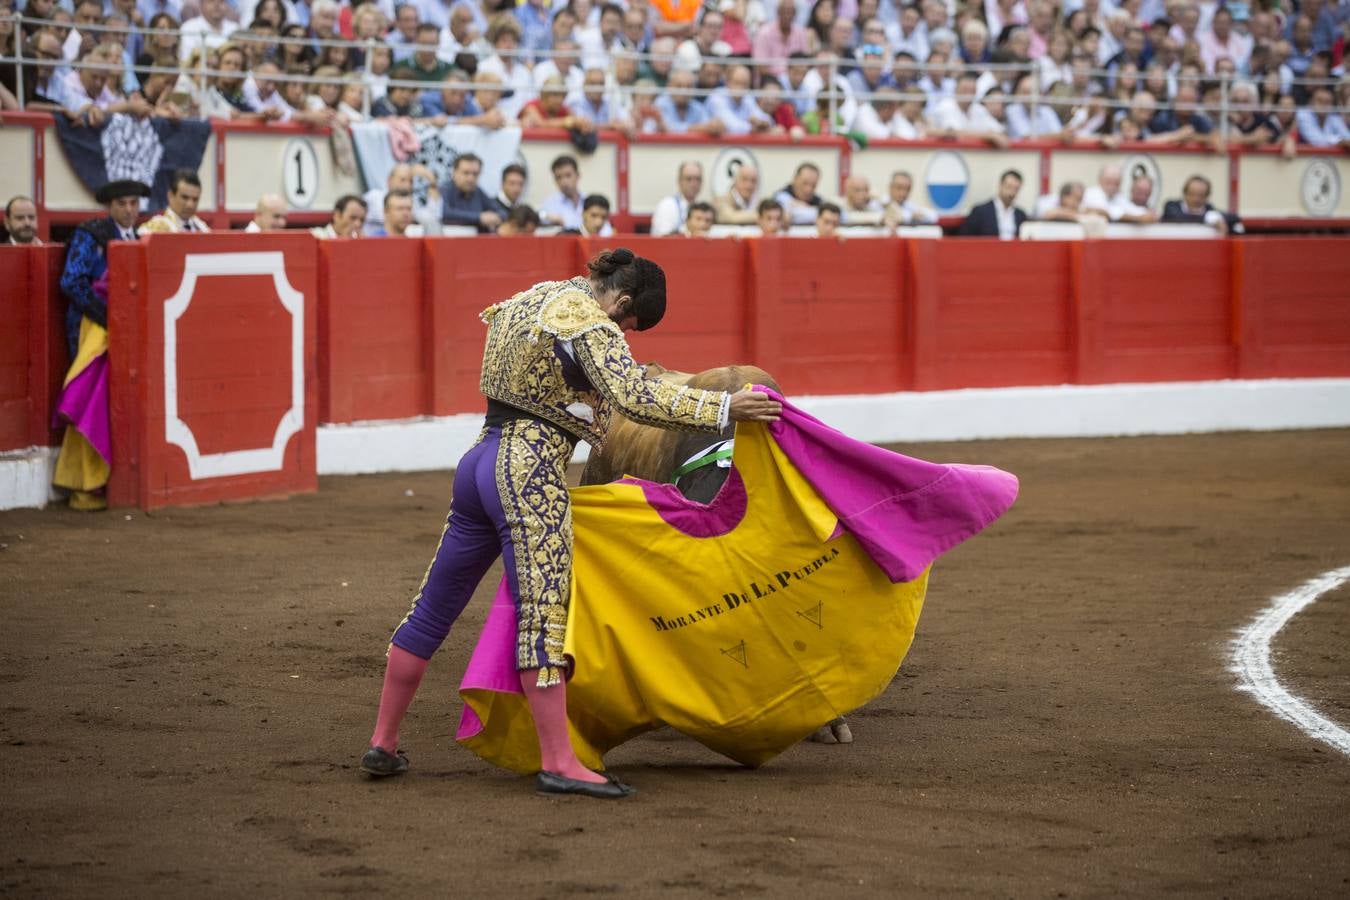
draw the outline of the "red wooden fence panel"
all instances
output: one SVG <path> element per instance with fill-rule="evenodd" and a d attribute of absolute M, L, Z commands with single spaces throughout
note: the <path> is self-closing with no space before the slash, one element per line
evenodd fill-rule
<path fill-rule="evenodd" d="M 1235 243 L 1240 373 L 1244 378 L 1344 376 L 1350 372 L 1350 251 L 1344 238 L 1277 238 L 1248 238 Z"/>
<path fill-rule="evenodd" d="M 570 239 L 485 236 L 481 237 L 425 239 L 427 254 L 426 278 L 430 289 L 430 314 L 431 412 L 436 415 L 481 411 L 486 407 L 478 389 L 485 328 L 478 316 L 484 308 L 540 281 L 566 278 L 582 272 L 578 241 Z"/>
<path fill-rule="evenodd" d="M 355 421 L 409 418 L 430 413 L 429 314 L 423 267 L 424 241 L 389 239 L 320 241 L 319 246 L 319 413 L 321 422 L 344 423 Z"/>
<path fill-rule="evenodd" d="M 1236 375 L 1236 352 L 1232 341 L 1233 319 L 1230 242 L 1223 241 L 1090 241 L 1071 245 L 1078 319 L 1076 326 L 1078 348 L 1076 381 L 1082 383 L 1152 382 L 1224 379 Z"/>
<path fill-rule="evenodd" d="M 903 246 L 890 239 L 823 240 L 788 238 L 763 238 L 751 242 L 753 290 L 751 326 L 755 362 L 774 375 L 787 393 L 800 394 L 878 393 L 899 390 L 908 381 L 903 353 L 908 315 L 905 302 Z"/>
<path fill-rule="evenodd" d="M 111 244 L 109 320 L 113 437 L 113 477 L 109 487 L 110 504 L 134 504 L 146 509 L 316 490 L 315 432 L 317 413 L 317 294 L 314 238 L 302 233 L 290 235 L 156 235 L 143 242 Z"/>
<path fill-rule="evenodd" d="M 910 241 L 914 311 L 914 389 L 923 390 L 1068 383 L 1073 377 L 1069 245 L 1065 243 L 1002 242 L 997 240 L 971 239 L 964 240 Z"/>

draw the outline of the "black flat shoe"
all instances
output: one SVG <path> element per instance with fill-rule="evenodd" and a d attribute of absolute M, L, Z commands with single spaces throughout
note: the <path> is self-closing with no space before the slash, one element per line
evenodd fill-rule
<path fill-rule="evenodd" d="M 372 777 L 382 777 L 403 774 L 409 770 L 409 762 L 407 756 L 400 750 L 395 753 L 390 753 L 378 747 L 370 747 L 362 758 L 360 765 L 360 771 Z"/>
<path fill-rule="evenodd" d="M 569 778 L 558 774 L 542 771 L 536 776 L 536 792 L 543 794 L 572 794 L 601 799 L 619 799 L 635 793 L 634 789 L 606 774 L 606 783 L 593 783 Z"/>

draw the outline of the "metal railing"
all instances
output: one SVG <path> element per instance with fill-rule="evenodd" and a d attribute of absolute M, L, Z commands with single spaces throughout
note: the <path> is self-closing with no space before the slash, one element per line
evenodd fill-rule
<path fill-rule="evenodd" d="M 137 75 L 192 75 L 201 91 L 217 79 L 245 81 L 251 72 L 207 68 L 209 52 L 228 45 L 263 44 L 270 46 L 341 47 L 363 51 L 362 70 L 346 72 L 340 77 L 324 77 L 279 71 L 266 76 L 269 82 L 348 86 L 355 83 L 351 76 L 359 73 L 363 90 L 361 115 L 370 116 L 371 88 L 378 77 L 386 87 L 426 90 L 511 90 L 510 84 L 490 85 L 454 77 L 437 83 L 394 79 L 372 70 L 373 51 L 379 48 L 414 50 L 409 44 L 394 45 L 372 39 L 354 40 L 234 34 L 210 48 L 205 34 L 131 26 L 75 25 L 55 27 L 91 32 L 143 37 L 170 36 L 200 44 L 196 67 L 132 64 Z M 1032 93 L 1024 98 L 1004 92 L 1002 99 L 1005 104 L 1025 103 L 1030 112 L 1031 139 L 1042 135 L 1035 111 L 1043 106 L 1056 110 L 1099 104 L 1107 114 L 1106 125 L 1111 123 L 1116 113 L 1130 109 L 1134 99 L 1104 93 L 1061 96 L 1044 92 L 1040 63 L 963 65 L 945 62 L 936 66 L 915 62 L 916 82 L 936 76 L 941 84 L 967 73 L 978 75 L 986 73 L 1013 84 L 1031 74 Z M 900 103 L 917 101 L 929 106 L 940 98 L 925 90 L 889 88 L 867 92 L 837 88 L 843 71 L 862 68 L 855 59 L 832 56 L 824 61 L 813 59 L 807 67 L 820 70 L 828 120 L 822 132 L 847 134 L 849 122 L 838 128 L 843 104 L 893 100 Z M 1213 115 L 1220 142 L 1226 145 L 1231 135 L 1230 113 L 1273 113 L 1270 106 L 1259 101 L 1236 105 L 1229 96 L 1235 83 L 1257 84 L 1261 76 L 1217 75 L 1169 74 L 1168 84 L 1195 86 L 1219 85 L 1219 105 L 1159 100 L 1157 109 Z M 99 69 L 124 75 L 126 64 L 41 59 L 25 56 L 21 25 L 53 26 L 48 20 L 14 14 L 14 55 L 0 55 L 0 64 L 15 64 L 17 99 L 22 110 L 26 101 L 25 79 L 37 68 Z M 704 100 L 723 88 L 680 88 L 650 84 L 611 85 L 607 76 L 605 95 L 615 92 L 629 106 L 634 98 L 681 95 Z M 591 53 L 579 49 L 494 51 L 495 56 L 513 60 L 564 59 L 581 66 Z M 807 64 L 802 59 L 716 57 L 721 65 L 796 66 Z M 677 54 L 657 54 L 623 50 L 606 53 L 621 54 L 636 63 L 675 63 L 684 58 Z M 1116 80 L 1119 72 L 1095 67 L 1088 71 L 1089 82 L 1101 86 Z M 785 87 L 774 91 L 749 89 L 736 98 L 775 96 L 796 104 Z M 1339 81 L 1301 78 L 1290 81 L 1290 87 L 1330 87 L 1335 93 Z M 1135 73 L 1136 93 L 1145 88 L 1148 78 L 1147 70 Z M 1331 112 L 1345 115 L 1350 106 L 1334 106 Z M 388 72 L 407 64 L 391 62 Z M 1069 117 L 1055 112 L 1063 125 Z M 440 50 L 421 44 L 424 50 Z M 971 97 L 977 103 L 985 97 Z"/>

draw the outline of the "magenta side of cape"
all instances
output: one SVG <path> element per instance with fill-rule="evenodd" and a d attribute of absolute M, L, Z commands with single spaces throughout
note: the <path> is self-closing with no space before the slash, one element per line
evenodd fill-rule
<path fill-rule="evenodd" d="M 895 582 L 909 581 L 919 576 L 939 555 L 983 530 L 1011 507 L 1019 492 L 1016 476 L 989 466 L 929 463 L 853 439 L 796 408 L 771 389 L 756 387 L 783 402 L 783 417 L 768 428 L 782 450 L 879 567 Z"/>
<path fill-rule="evenodd" d="M 93 359 L 63 390 L 52 418 L 55 427 L 68 423 L 84 436 L 105 461 L 111 461 L 111 449 L 108 386 L 108 355 L 103 353 Z"/>
<path fill-rule="evenodd" d="M 769 388 L 756 387 L 783 402 L 783 417 L 768 427 L 779 446 L 840 520 L 841 527 L 852 535 L 893 582 L 909 581 L 919 576 L 938 556 L 984 529 L 1010 508 L 1019 493 L 1017 477 L 994 467 L 930 463 L 857 441 L 801 411 Z M 521 693 L 515 668 L 516 613 L 503 579 L 459 689 L 479 689 Z M 686 534 L 697 531 L 687 519 L 701 508 L 716 520 L 721 513 L 688 501 L 669 485 L 654 485 L 643 494 L 667 521 L 678 520 Z M 470 738 L 483 728 L 477 715 L 465 705 L 456 739 Z M 708 522 L 707 534 L 720 534 L 726 530 L 723 521 Z M 728 485 L 741 485 L 738 479 L 730 479 Z"/>

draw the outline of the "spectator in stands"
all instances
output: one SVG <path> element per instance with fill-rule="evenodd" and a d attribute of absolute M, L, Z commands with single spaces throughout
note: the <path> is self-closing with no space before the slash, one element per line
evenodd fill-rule
<path fill-rule="evenodd" d="M 793 104 L 785 100 L 782 86 L 776 80 L 766 79 L 760 87 L 760 94 L 755 102 L 773 124 L 772 132 L 778 134 L 786 133 L 795 140 L 805 135 L 804 126 L 798 117 Z"/>
<path fill-rule="evenodd" d="M 508 119 L 517 119 L 524 105 L 536 96 L 534 77 L 529 66 L 514 54 L 521 48 L 522 32 L 517 20 L 510 16 L 500 14 L 494 18 L 487 34 L 487 38 L 493 49 L 493 54 L 480 62 L 475 78 L 482 75 L 496 75 L 507 94 L 500 99 L 499 104 L 503 114 Z"/>
<path fill-rule="evenodd" d="M 493 201 L 477 186 L 482 167 L 481 159 L 473 153 L 466 153 L 456 157 L 450 179 L 441 189 L 443 200 L 441 219 L 442 224 L 474 227 L 481 233 L 493 233 L 503 218 Z"/>
<path fill-rule="evenodd" d="M 928 125 L 923 112 L 923 102 L 915 97 L 911 96 L 901 102 L 896 112 L 891 118 L 891 127 L 895 137 L 904 140 L 917 140 L 925 138 L 928 134 Z M 916 86 L 911 92 L 920 90 Z"/>
<path fill-rule="evenodd" d="M 520 113 L 520 125 L 526 128 L 562 128 L 587 133 L 593 131 L 593 124 L 583 116 L 573 114 L 565 104 L 566 87 L 563 78 L 558 75 L 553 75 L 544 81 L 540 86 L 538 98 L 525 104 Z"/>
<path fill-rule="evenodd" d="M 638 53 L 650 53 L 652 42 L 648 27 L 648 17 L 649 7 L 630 4 L 624 14 L 623 23 L 623 43 L 628 50 Z"/>
<path fill-rule="evenodd" d="M 578 63 L 579 51 L 578 45 L 569 38 L 555 42 L 553 56 L 536 64 L 532 72 L 534 82 L 542 92 L 544 83 L 556 78 L 564 85 L 564 91 L 569 92 L 578 88 L 584 75 L 584 71 Z"/>
<path fill-rule="evenodd" d="M 1228 142 L 1240 146 L 1262 146 L 1282 142 L 1281 130 L 1271 117 L 1259 107 L 1256 88 L 1252 83 L 1245 81 L 1233 82 L 1229 90 L 1229 120 L 1232 127 L 1229 132 Z"/>
<path fill-rule="evenodd" d="M 727 75 L 725 87 L 713 93 L 708 102 L 708 114 L 722 122 L 726 134 L 735 135 L 766 132 L 774 129 L 774 123 L 749 95 L 751 84 L 751 73 L 749 67 L 738 65 L 731 68 Z"/>
<path fill-rule="evenodd" d="M 423 22 L 417 29 L 411 61 L 412 78 L 421 82 L 435 83 L 443 82 L 451 72 L 453 66 L 439 58 L 438 53 L 440 42 L 440 29 L 434 24 Z"/>
<path fill-rule="evenodd" d="M 913 177 L 909 172 L 901 170 L 893 173 L 888 188 L 889 202 L 885 205 L 883 223 L 890 227 L 926 224 L 935 224 L 938 220 L 936 213 L 929 209 L 915 205 L 910 200 L 913 184 Z"/>
<path fill-rule="evenodd" d="M 897 136 L 895 119 L 901 103 L 901 95 L 892 89 L 885 89 L 874 95 L 870 101 L 860 102 L 853 121 L 849 129 L 850 132 L 860 134 L 870 140 L 883 140 Z"/>
<path fill-rule="evenodd" d="M 699 201 L 690 205 L 684 222 L 678 233 L 686 237 L 709 237 L 714 222 L 715 212 L 711 204 Z"/>
<path fill-rule="evenodd" d="M 413 219 L 419 222 L 432 218 L 439 219 L 442 207 L 442 201 L 435 174 L 424 164 L 399 163 L 393 166 L 387 175 L 385 189 L 371 188 L 363 197 L 369 211 L 365 223 L 365 233 L 372 236 L 383 229 L 384 222 L 383 218 L 384 200 L 388 193 L 396 190 L 410 193 L 414 198 Z M 419 201 L 414 189 L 419 181 L 425 186 L 425 202 Z"/>
<path fill-rule="evenodd" d="M 1229 213 L 1224 213 L 1217 209 L 1209 202 L 1212 187 L 1208 179 L 1199 175 L 1193 175 L 1184 183 L 1182 199 L 1166 201 L 1160 221 L 1167 222 L 1178 222 L 1201 223 L 1213 227 L 1220 235 L 1241 233 L 1245 230 L 1238 216 Z"/>
<path fill-rule="evenodd" d="M 514 7 L 513 13 L 519 24 L 521 30 L 520 49 L 530 54 L 525 60 L 532 65 L 539 60 L 539 53 L 550 50 L 552 43 L 551 30 L 552 22 L 549 12 L 550 3 L 546 0 L 526 0 Z"/>
<path fill-rule="evenodd" d="M 416 46 L 417 30 L 420 24 L 420 16 L 416 3 L 411 1 L 398 4 L 395 10 L 393 28 L 386 34 L 385 39 L 392 49 L 393 60 L 401 63 L 411 58 Z"/>
<path fill-rule="evenodd" d="M 414 220 L 413 209 L 414 205 L 413 196 L 409 190 L 393 189 L 385 193 L 382 208 L 383 223 L 373 231 L 366 231 L 372 237 L 400 237 L 409 236 L 409 229 L 413 226 Z"/>
<path fill-rule="evenodd" d="M 419 99 L 416 89 L 391 83 L 388 87 L 386 95 L 379 98 L 371 105 L 371 116 L 375 118 L 396 117 L 406 117 L 414 119 L 426 118 L 426 112 Z M 397 66 L 392 71 L 392 82 L 416 80 L 415 73 L 407 66 Z"/>
<path fill-rule="evenodd" d="M 596 67 L 603 70 L 609 66 L 610 54 L 623 49 L 622 34 L 624 8 L 612 2 L 605 2 L 600 7 L 598 20 L 594 25 L 581 28 L 576 38 L 583 55 L 583 63 L 586 68 Z"/>
<path fill-rule="evenodd" d="M 772 198 L 766 198 L 759 203 L 756 209 L 756 220 L 755 224 L 759 227 L 761 235 L 768 236 L 779 235 L 785 232 L 784 219 L 784 209 L 778 201 Z"/>
<path fill-rule="evenodd" d="M 421 92 L 418 97 L 425 114 L 438 126 L 451 123 L 476 125 L 495 128 L 506 124 L 500 112 L 485 116 L 466 86 L 470 81 L 470 76 L 461 69 L 453 68 L 448 73 L 444 82 L 435 89 Z"/>
<path fill-rule="evenodd" d="M 842 216 L 841 208 L 834 203 L 824 202 L 818 209 L 815 224 L 817 237 L 824 238 L 833 238 L 838 237 L 838 230 Z"/>
<path fill-rule="evenodd" d="M 805 53 L 811 49 L 811 40 L 806 29 L 796 24 L 797 6 L 794 0 L 779 0 L 774 16 L 774 22 L 761 24 L 754 36 L 752 56 L 757 60 L 765 61 L 761 66 L 761 72 L 779 79 L 786 74 L 787 66 L 782 60 L 788 59 L 793 53 Z"/>
<path fill-rule="evenodd" d="M 510 163 L 503 169 L 500 178 L 499 192 L 494 199 L 498 212 L 502 215 L 504 220 L 515 207 L 523 205 L 522 197 L 524 192 L 527 179 L 527 173 L 523 166 L 517 163 Z"/>
<path fill-rule="evenodd" d="M 696 31 L 679 45 L 677 52 L 677 66 L 687 68 L 692 71 L 697 70 L 708 60 L 712 60 L 729 54 L 730 48 L 720 41 L 720 35 L 724 20 L 723 15 L 712 5 L 704 7 Z"/>
<path fill-rule="evenodd" d="M 264 118 L 279 121 L 289 121 L 294 111 L 277 86 L 277 76 L 281 75 L 281 70 L 273 61 L 265 60 L 255 67 L 244 82 L 242 90 L 246 105 L 252 110 L 262 114 Z M 328 75 L 336 74 L 337 70 L 331 67 L 321 67 L 320 71 Z M 316 70 L 316 76 L 321 73 Z"/>
<path fill-rule="evenodd" d="M 540 205 L 538 212 L 542 221 L 546 224 L 559 226 L 564 229 L 579 231 L 581 227 L 581 221 L 583 209 L 583 198 L 579 190 L 579 165 L 575 157 L 568 155 L 561 155 L 552 161 L 551 170 L 557 191 Z"/>
<path fill-rule="evenodd" d="M 658 236 L 672 234 L 678 232 L 688 219 L 689 210 L 702 190 L 704 181 L 702 165 L 696 162 L 682 162 L 678 168 L 677 183 L 677 191 L 659 201 L 654 209 L 651 221 L 651 235 Z"/>
<path fill-rule="evenodd" d="M 775 194 L 774 198 L 783 206 L 787 225 L 811 224 L 815 221 L 817 212 L 823 200 L 816 192 L 820 176 L 820 170 L 814 163 L 803 162 L 797 168 L 790 183 Z"/>
<path fill-rule="evenodd" d="M 530 205 L 521 203 L 512 208 L 498 228 L 497 235 L 502 236 L 527 235 L 534 234 L 540 224 L 540 216 Z"/>
<path fill-rule="evenodd" d="M 1068 181 L 1063 184 L 1057 195 L 1048 194 L 1039 198 L 1034 208 L 1034 218 L 1040 221 L 1080 222 L 1085 215 L 1095 215 L 1083 212 L 1082 205 L 1085 188 L 1080 181 Z"/>
<path fill-rule="evenodd" d="M 1150 224 L 1159 221 L 1159 215 L 1152 207 L 1152 195 L 1154 184 L 1151 178 L 1144 174 L 1137 174 L 1132 181 L 1129 195 L 1124 203 L 1120 205 L 1118 214 L 1112 221 L 1135 224 Z"/>
<path fill-rule="evenodd" d="M 1016 240 L 1021 226 L 1026 219 L 1026 213 L 1014 203 L 1024 180 L 1018 171 L 1010 169 L 1001 174 L 996 196 L 991 200 L 973 207 L 959 229 L 960 235 L 997 237 L 1002 240 Z"/>
<path fill-rule="evenodd" d="M 976 99 L 978 77 L 973 72 L 965 71 L 959 76 L 956 83 L 956 93 L 952 96 L 942 98 L 935 107 L 933 118 L 937 134 L 942 137 L 978 140 L 982 140 L 996 147 L 1007 147 L 1008 141 L 1004 133 L 1004 128 Z"/>
<path fill-rule="evenodd" d="M 609 220 L 611 207 L 607 198 L 599 194 L 591 194 L 586 197 L 583 203 L 582 226 L 579 231 L 582 237 L 608 237 L 614 235 L 614 230 Z"/>
<path fill-rule="evenodd" d="M 1343 115 L 1334 111 L 1334 94 L 1331 88 L 1325 85 L 1318 85 L 1313 90 L 1309 107 L 1299 110 L 1296 117 L 1299 141 L 1310 146 L 1319 147 L 1339 147 L 1343 149 L 1350 149 L 1350 130 Z"/>
<path fill-rule="evenodd" d="M 223 46 L 238 27 L 237 23 L 226 17 L 227 9 L 226 0 L 199 0 L 198 6 L 200 11 L 198 16 L 183 22 L 180 28 L 180 37 L 179 49 L 181 58 L 186 59 L 193 49 L 214 50 Z"/>
<path fill-rule="evenodd" d="M 209 118 L 234 119 L 257 118 L 243 93 L 246 73 L 246 56 L 241 48 L 227 44 L 219 52 L 215 67 L 224 74 L 209 78 L 209 83 L 199 103 L 202 115 Z"/>
<path fill-rule="evenodd" d="M 1017 78 L 1013 101 L 1006 105 L 1007 132 L 1010 139 L 1019 140 L 1030 138 L 1060 138 L 1065 128 L 1052 108 L 1043 104 L 1031 105 L 1036 88 L 1036 73 L 1027 73 Z"/>
<path fill-rule="evenodd" d="M 38 220 L 36 207 L 31 198 L 19 195 L 10 199 L 5 208 L 6 243 L 10 245 L 42 245 L 42 241 L 36 236 Z"/>
<path fill-rule="evenodd" d="M 287 223 L 287 208 L 284 200 L 278 195 L 268 193 L 260 197 L 255 208 L 255 214 L 243 231 L 250 233 L 256 233 L 275 230 L 285 230 Z"/>
<path fill-rule="evenodd" d="M 56 67 L 63 59 L 60 41 L 52 32 L 43 30 L 30 37 L 24 47 L 24 55 L 31 60 L 36 60 L 35 64 L 26 65 L 24 69 L 23 98 L 25 108 L 40 110 L 61 110 L 61 77 L 56 72 Z M 16 96 L 13 105 L 5 104 L 9 108 L 18 108 Z M 6 66 L 4 71 L 8 74 L 15 70 Z M 14 90 L 19 89 L 16 80 Z"/>
<path fill-rule="evenodd" d="M 730 190 L 714 197 L 713 203 L 717 224 L 740 225 L 753 224 L 757 218 L 759 175 L 758 170 L 751 163 L 742 163 L 736 170 Z"/>
<path fill-rule="evenodd" d="M 840 206 L 844 224 L 848 226 L 877 226 L 882 224 L 884 215 L 884 207 L 881 201 L 871 196 L 869 181 L 864 175 L 854 174 L 845 178 L 844 187 L 843 202 Z M 820 217 L 816 219 L 819 226 Z"/>
<path fill-rule="evenodd" d="M 322 239 L 347 238 L 356 238 L 361 236 L 368 209 L 366 202 L 361 197 L 351 194 L 341 196 L 336 202 L 330 221 L 327 225 L 311 230 L 315 237 Z"/>
<path fill-rule="evenodd" d="M 1119 216 L 1122 205 L 1126 199 L 1122 192 L 1123 172 L 1118 164 L 1108 164 L 1100 167 L 1097 184 L 1090 186 L 1085 190 L 1080 209 L 1085 212 L 1094 211 L 1109 220 L 1114 220 Z"/>
<path fill-rule="evenodd" d="M 715 137 L 721 135 L 726 128 L 721 120 L 710 116 L 702 102 L 688 93 L 695 88 L 694 74 L 684 69 L 677 69 L 671 72 L 668 83 L 669 92 L 659 95 L 652 105 L 658 116 L 654 118 L 654 130 L 672 133 L 703 133 Z"/>
<path fill-rule="evenodd" d="M 1143 141 L 1160 144 L 1180 144 L 1188 141 L 1196 134 L 1193 126 L 1179 126 L 1176 130 L 1165 132 L 1154 132 L 1153 121 L 1158 110 L 1156 99 L 1148 91 L 1140 91 L 1133 95 L 1128 112 L 1117 120 L 1116 135 L 1126 141 Z M 1164 127 L 1173 123 L 1161 122 Z"/>
<path fill-rule="evenodd" d="M 576 114 L 587 119 L 597 128 L 615 128 L 624 129 L 630 126 L 627 118 L 605 97 L 606 85 L 606 72 L 600 68 L 589 68 L 585 72 L 581 91 L 567 97 L 567 108 Z"/>
<path fill-rule="evenodd" d="M 207 233 L 211 229 L 196 214 L 202 191 L 200 181 L 195 171 L 188 169 L 180 169 L 173 172 L 171 176 L 166 209 L 143 224 L 140 228 L 141 234 L 162 233 Z"/>
<path fill-rule="evenodd" d="M 151 107 L 138 93 L 129 99 L 122 99 L 109 84 L 111 79 L 115 84 L 115 72 L 101 68 L 80 68 L 69 72 L 61 89 L 62 102 L 68 117 L 74 122 L 98 126 L 114 113 L 123 112 L 142 118 L 151 114 Z M 115 66 L 121 63 L 121 52 L 113 45 L 103 44 L 96 47 L 84 57 L 84 62 L 95 65 Z"/>

